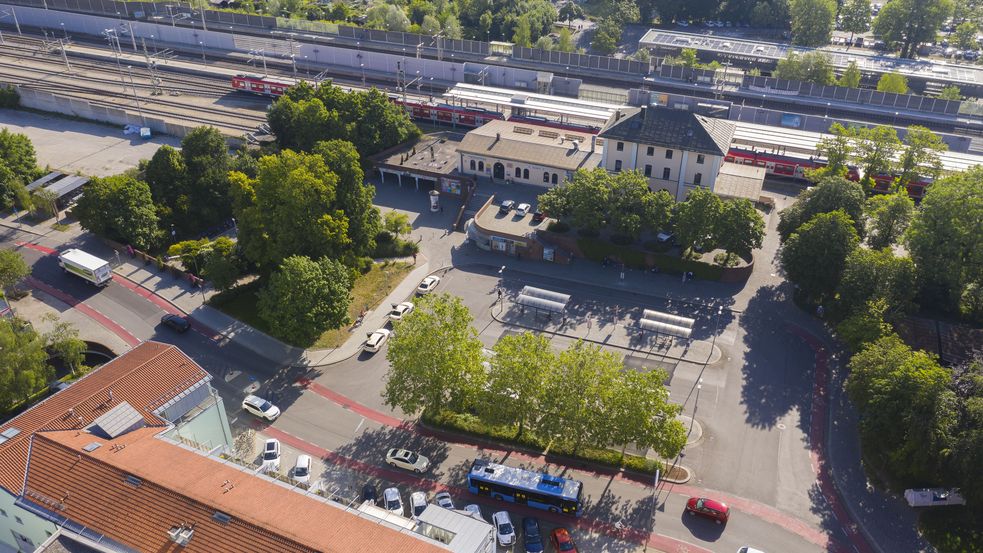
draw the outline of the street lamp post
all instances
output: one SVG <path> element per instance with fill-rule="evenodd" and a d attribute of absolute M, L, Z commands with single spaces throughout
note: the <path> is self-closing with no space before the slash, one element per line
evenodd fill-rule
<path fill-rule="evenodd" d="M 205 62 L 206 64 L 206 59 L 203 41 L 199 41 L 199 45 L 201 49 L 202 60 L 204 64 Z"/>

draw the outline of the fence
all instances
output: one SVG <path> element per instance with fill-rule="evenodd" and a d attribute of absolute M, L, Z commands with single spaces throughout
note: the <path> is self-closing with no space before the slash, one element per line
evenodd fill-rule
<path fill-rule="evenodd" d="M 512 57 L 519 59 L 548 63 L 560 66 L 641 75 L 647 75 L 650 71 L 650 63 L 633 60 L 601 56 L 522 47 L 513 45 Z"/>
<path fill-rule="evenodd" d="M 957 115 L 962 102 L 909 94 L 900 94 L 880 92 L 875 90 L 823 85 L 808 82 L 784 80 L 767 77 L 760 77 L 745 76 L 742 86 L 755 90 L 806 96 L 876 106 L 949 115 Z"/>

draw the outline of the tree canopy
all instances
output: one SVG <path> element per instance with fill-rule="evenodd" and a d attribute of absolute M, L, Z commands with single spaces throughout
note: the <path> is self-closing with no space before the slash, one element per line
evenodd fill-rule
<path fill-rule="evenodd" d="M 0 249 L 0 295 L 2 295 L 3 291 L 14 286 L 30 274 L 30 268 L 26 263 L 21 255 L 14 250 Z"/>
<path fill-rule="evenodd" d="M 790 0 L 791 25 L 793 43 L 798 45 L 814 47 L 829 45 L 837 10 L 837 4 L 835 0 Z"/>
<path fill-rule="evenodd" d="M 801 226 L 789 236 L 780 253 L 781 265 L 789 280 L 797 285 L 802 292 L 808 299 L 819 300 L 831 296 L 838 286 L 849 255 L 856 247 L 859 240 L 852 220 L 843 210 L 837 210 L 830 213 L 820 213 Z"/>
<path fill-rule="evenodd" d="M 835 83 L 835 76 L 831 59 L 828 54 L 820 51 L 813 51 L 801 55 L 794 52 L 790 53 L 784 58 L 779 60 L 773 74 L 774 78 L 790 80 L 810 82 L 821 85 L 829 85 Z"/>
<path fill-rule="evenodd" d="M 336 328 L 348 322 L 348 307 L 352 300 L 351 291 L 354 280 L 353 271 L 335 260 L 325 258 L 315 261 L 303 256 L 292 256 L 286 258 L 271 276 L 267 287 L 260 292 L 257 307 L 259 314 L 267 323 L 275 336 L 291 344 L 308 347 L 326 330 Z"/>
<path fill-rule="evenodd" d="M 125 175 L 117 175 L 109 177 L 91 179 L 84 187 L 84 193 L 75 206 L 74 211 L 82 227 L 100 236 L 143 249 L 151 247 L 158 242 L 160 235 L 156 211 L 148 184 Z"/>
<path fill-rule="evenodd" d="M 865 210 L 866 214 L 867 243 L 873 249 L 879 249 L 892 246 L 897 243 L 908 227 L 914 212 L 914 203 L 908 194 L 906 190 L 900 190 L 892 194 L 881 194 L 875 195 L 868 200 Z"/>
<path fill-rule="evenodd" d="M 4 127 L 0 132 L 0 208 L 6 208 L 13 204 L 17 198 L 17 190 L 30 182 L 38 171 L 34 148 L 29 138 L 25 134 L 13 133 Z"/>
<path fill-rule="evenodd" d="M 899 48 L 901 57 L 913 57 L 919 44 L 923 42 L 933 42 L 938 30 L 953 12 L 953 0 L 892 0 L 884 5 L 873 22 L 873 32 L 887 42 Z"/>
<path fill-rule="evenodd" d="M 729 259 L 733 254 L 750 255 L 751 251 L 761 247 L 765 232 L 765 221 L 748 199 L 732 199 L 724 202 L 720 216 L 714 229 L 715 241 L 717 245 L 725 250 Z"/>
<path fill-rule="evenodd" d="M 864 309 L 871 301 L 883 300 L 885 304 L 884 320 L 893 320 L 899 315 L 912 310 L 916 279 L 914 264 L 909 257 L 898 257 L 889 249 L 875 250 L 864 248 L 855 248 L 846 258 L 842 275 L 838 284 L 838 298 L 844 314 Z"/>
<path fill-rule="evenodd" d="M 898 94 L 907 94 L 909 90 L 907 79 L 903 74 L 891 72 L 893 73 L 883 73 L 877 84 L 877 91 L 882 92 Z"/>
<path fill-rule="evenodd" d="M 724 205 L 719 196 L 705 188 L 697 188 L 689 193 L 686 201 L 677 204 L 674 220 L 674 225 L 676 237 L 681 249 L 685 252 L 698 245 L 708 249 L 717 238 L 714 233 L 724 209 Z"/>
<path fill-rule="evenodd" d="M 856 33 L 865 33 L 870 29 L 871 23 L 871 4 L 870 0 L 846 0 L 840 9 L 840 23 L 842 31 L 851 32 L 850 42 L 853 43 L 853 38 Z M 856 66 L 855 62 L 851 62 L 851 65 Z M 860 84 L 858 80 L 858 84 L 853 86 L 854 88 Z"/>
<path fill-rule="evenodd" d="M 818 214 L 841 210 L 850 218 L 859 237 L 863 235 L 863 217 L 866 195 L 860 184 L 839 176 L 825 176 L 815 186 L 802 193 L 791 206 L 779 212 L 779 221 L 777 229 L 784 242 L 799 228 Z"/>

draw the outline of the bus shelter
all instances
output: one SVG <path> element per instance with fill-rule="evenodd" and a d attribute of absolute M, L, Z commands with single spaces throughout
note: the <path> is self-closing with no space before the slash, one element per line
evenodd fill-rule
<path fill-rule="evenodd" d="M 545 314 L 550 317 L 554 314 L 559 314 L 564 311 L 570 298 L 569 295 L 529 286 L 525 286 L 520 292 L 514 303 L 520 306 L 523 310 L 527 307 L 533 309 L 536 314 Z"/>

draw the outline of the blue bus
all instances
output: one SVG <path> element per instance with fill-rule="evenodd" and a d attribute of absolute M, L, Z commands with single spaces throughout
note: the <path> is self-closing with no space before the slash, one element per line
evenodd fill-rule
<path fill-rule="evenodd" d="M 578 481 L 494 463 L 481 459 L 475 459 L 472 464 L 467 477 L 468 488 L 472 493 L 554 512 L 578 517 L 581 507 L 582 482 Z"/>

